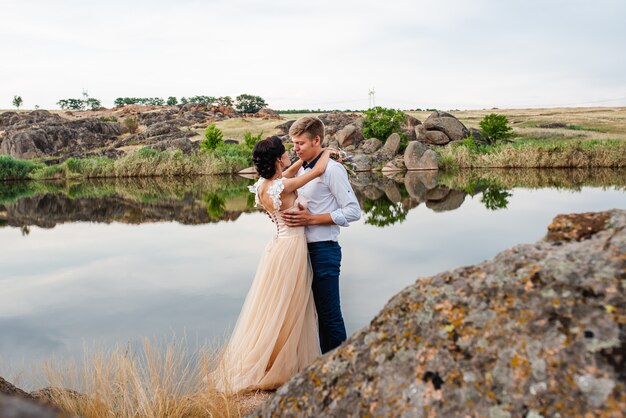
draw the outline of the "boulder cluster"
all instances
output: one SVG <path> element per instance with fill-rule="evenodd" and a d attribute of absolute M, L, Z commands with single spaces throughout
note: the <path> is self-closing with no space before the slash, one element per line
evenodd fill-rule
<path fill-rule="evenodd" d="M 451 142 L 464 139 L 474 131 L 467 128 L 454 116 L 445 112 L 434 111 L 423 123 L 414 117 L 406 114 L 406 121 L 399 133 L 394 133 L 387 138 L 365 138 L 362 132 L 364 120 L 360 114 L 337 112 L 323 114 L 318 117 L 325 123 L 325 138 L 322 145 L 341 148 L 352 154 L 357 171 L 369 171 L 376 170 L 389 171 L 438 170 L 437 157 L 434 147 L 446 145 Z M 289 141 L 288 130 L 295 120 L 290 120 L 276 127 L 285 142 Z M 402 134 L 408 141 L 406 148 L 402 151 Z"/>

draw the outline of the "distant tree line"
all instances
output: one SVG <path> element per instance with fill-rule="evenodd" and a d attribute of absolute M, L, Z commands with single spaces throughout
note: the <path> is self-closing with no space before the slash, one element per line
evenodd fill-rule
<path fill-rule="evenodd" d="M 98 110 L 103 108 L 100 100 L 90 97 L 86 91 L 83 91 L 82 98 L 78 99 L 72 98 L 58 100 L 57 104 L 61 109 L 68 110 Z"/>
<path fill-rule="evenodd" d="M 170 96 L 166 100 L 157 97 L 149 98 L 125 97 L 118 97 L 113 103 L 117 107 L 136 104 L 143 105 L 162 106 L 166 104 L 170 106 L 174 106 L 179 104 L 184 105 L 189 103 L 210 106 L 215 106 L 234 107 L 239 113 L 255 113 L 268 105 L 262 97 L 248 94 L 241 94 L 233 100 L 231 96 L 214 97 L 214 96 L 199 95 L 190 97 L 181 97 L 180 101 L 174 96 Z"/>

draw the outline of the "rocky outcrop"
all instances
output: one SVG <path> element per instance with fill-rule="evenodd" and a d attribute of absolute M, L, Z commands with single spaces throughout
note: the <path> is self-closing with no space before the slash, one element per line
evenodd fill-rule
<path fill-rule="evenodd" d="M 113 144 L 114 148 L 130 145 L 148 145 L 152 148 L 162 150 L 182 149 L 185 154 L 190 153 L 198 148 L 199 144 L 193 142 L 188 139 L 197 135 L 196 131 L 186 130 L 182 130 L 166 121 L 152 124 L 144 131 L 118 140 Z"/>
<path fill-rule="evenodd" d="M 460 268 L 418 280 L 391 299 L 369 325 L 352 336 L 341 347 L 322 357 L 282 387 L 253 416 L 345 417 L 368 416 L 454 417 L 458 416 L 519 417 L 622 416 L 626 408 L 626 210 L 614 210 L 609 212 L 556 216 L 546 238 L 533 244 L 518 245 L 479 265 Z"/>
<path fill-rule="evenodd" d="M 275 129 L 278 130 L 277 136 L 284 136 L 289 134 L 289 130 L 291 126 L 295 121 L 295 119 L 293 120 L 289 120 L 276 126 Z"/>
<path fill-rule="evenodd" d="M 10 155 L 16 158 L 27 159 L 58 155 L 71 156 L 83 156 L 87 153 L 110 146 L 123 129 L 119 123 L 105 121 L 95 118 L 87 118 L 75 120 L 68 120 L 43 110 L 39 110 L 22 114 L 15 115 L 10 112 L 2 113 L 1 123 L 4 130 L 0 147 L 0 154 Z"/>
<path fill-rule="evenodd" d="M 278 120 L 282 119 L 280 115 L 275 111 L 269 108 L 263 108 L 254 114 L 254 117 L 256 117 L 268 120 L 275 119 L 273 120 Z"/>
<path fill-rule="evenodd" d="M 348 125 L 354 125 L 360 131 L 362 127 L 363 119 L 360 115 L 351 113 L 337 112 L 332 112 L 330 113 L 322 114 L 318 116 L 325 126 L 325 131 L 324 146 L 338 142 L 334 135 Z"/>

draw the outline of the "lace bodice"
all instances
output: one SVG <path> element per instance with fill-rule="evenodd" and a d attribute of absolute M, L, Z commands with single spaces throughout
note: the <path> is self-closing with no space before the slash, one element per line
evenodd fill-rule
<path fill-rule="evenodd" d="M 304 234 L 304 227 L 290 227 L 285 224 L 281 214 L 286 212 L 298 210 L 298 204 L 307 207 L 307 201 L 303 197 L 298 196 L 291 207 L 281 210 L 282 202 L 280 196 L 284 189 L 284 178 L 280 177 L 272 181 L 268 187 L 267 191 L 274 205 L 273 211 L 264 206 L 260 200 L 259 195 L 259 188 L 264 182 L 269 181 L 261 177 L 253 186 L 249 186 L 249 190 L 255 194 L 255 206 L 263 207 L 277 227 L 276 237 L 284 237 L 301 234 Z"/>

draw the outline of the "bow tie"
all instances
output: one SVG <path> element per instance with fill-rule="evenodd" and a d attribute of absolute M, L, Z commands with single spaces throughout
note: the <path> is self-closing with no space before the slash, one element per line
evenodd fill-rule
<path fill-rule="evenodd" d="M 315 165 L 320 158 L 322 154 L 321 152 L 319 155 L 310 162 L 309 162 L 304 161 L 301 168 L 306 169 L 308 168 L 313 169 Z"/>

